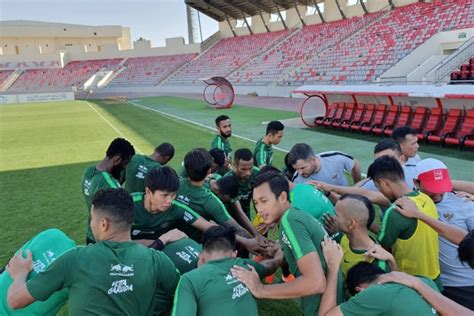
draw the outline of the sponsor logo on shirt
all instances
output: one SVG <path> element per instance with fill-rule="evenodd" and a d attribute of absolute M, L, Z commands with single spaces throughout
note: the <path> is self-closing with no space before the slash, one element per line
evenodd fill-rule
<path fill-rule="evenodd" d="M 46 269 L 47 265 L 51 264 L 56 258 L 56 256 L 54 252 L 50 250 L 43 252 L 42 255 L 41 255 L 44 261 L 44 262 L 39 259 L 33 261 L 33 270 L 37 273 L 44 271 Z M 45 261 L 46 263 L 46 264 L 44 263 Z"/>
<path fill-rule="evenodd" d="M 282 233 L 282 239 L 281 239 L 283 243 L 289 247 L 291 250 L 292 248 L 287 236 L 286 235 L 284 231 Z"/>
<path fill-rule="evenodd" d="M 334 174 L 331 178 L 332 180 L 336 180 L 338 178 L 338 174 Z"/>
<path fill-rule="evenodd" d="M 37 260 L 33 261 L 33 270 L 37 273 L 39 273 L 45 270 L 46 266 L 41 260 Z"/>
<path fill-rule="evenodd" d="M 187 252 L 183 251 L 179 252 L 176 252 L 176 255 L 181 259 L 189 264 L 193 263 L 192 262 L 191 257 Z"/>
<path fill-rule="evenodd" d="M 453 212 L 445 212 L 444 214 L 443 212 L 443 217 L 449 222 L 453 219 L 454 215 Z"/>
<path fill-rule="evenodd" d="M 182 195 L 178 195 L 177 199 L 178 201 L 187 205 L 189 205 L 190 199 L 186 196 Z"/>
<path fill-rule="evenodd" d="M 225 277 L 225 280 L 226 284 L 230 285 L 231 284 L 238 282 L 239 281 L 235 278 L 234 277 L 231 273 L 230 271 Z"/>
<path fill-rule="evenodd" d="M 144 179 L 146 174 L 147 174 L 148 170 L 148 168 L 146 166 L 140 165 L 138 166 L 138 170 L 136 174 L 136 178 L 140 179 Z"/>
<path fill-rule="evenodd" d="M 185 211 L 184 214 L 183 219 L 187 222 L 191 221 L 194 217 L 189 212 Z"/>
<path fill-rule="evenodd" d="M 198 257 L 199 256 L 199 252 L 191 246 L 186 246 L 185 249 L 189 252 L 193 254 L 194 254 L 195 257 Z"/>
<path fill-rule="evenodd" d="M 87 180 L 85 180 L 83 184 L 84 192 L 85 195 L 88 196 L 90 195 L 89 192 L 90 187 L 91 183 L 91 181 Z"/>
<path fill-rule="evenodd" d="M 233 288 L 233 292 L 232 299 L 234 300 L 237 298 L 239 298 L 249 292 L 248 288 L 241 284 L 238 284 L 237 286 Z"/>
<path fill-rule="evenodd" d="M 115 265 L 111 264 L 110 272 L 109 275 L 112 276 L 133 276 L 134 274 L 134 272 L 133 265 L 129 266 L 120 263 Z"/>
<path fill-rule="evenodd" d="M 109 295 L 114 294 L 125 293 L 123 292 L 133 291 L 133 284 L 128 285 L 126 279 L 122 280 L 118 280 L 113 282 L 108 292 Z"/>

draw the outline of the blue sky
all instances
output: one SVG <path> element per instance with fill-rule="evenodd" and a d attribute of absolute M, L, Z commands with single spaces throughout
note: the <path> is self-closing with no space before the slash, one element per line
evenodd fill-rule
<path fill-rule="evenodd" d="M 119 25 L 131 27 L 132 41 L 142 37 L 152 41 L 152 46 L 165 46 L 165 38 L 181 36 L 187 41 L 187 32 L 186 11 L 184 0 L 104 0 L 0 0 L 0 20 L 27 20 L 92 25 Z M 203 40 L 218 30 L 218 22 L 200 13 L 203 36 Z"/>

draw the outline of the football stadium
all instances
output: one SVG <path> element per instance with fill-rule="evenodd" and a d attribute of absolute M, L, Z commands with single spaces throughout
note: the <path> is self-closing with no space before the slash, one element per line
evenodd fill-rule
<path fill-rule="evenodd" d="M 323 315 L 474 315 L 474 0 L 178 0 L 187 34 L 175 37 L 171 27 L 160 29 L 165 46 L 155 46 L 116 16 L 115 25 L 103 25 L 100 19 L 92 25 L 21 19 L 0 21 L 0 237 L 0 315 Z M 217 28 L 203 37 L 203 21 L 211 21 Z M 147 28 L 154 29 L 156 21 L 143 19 Z"/>

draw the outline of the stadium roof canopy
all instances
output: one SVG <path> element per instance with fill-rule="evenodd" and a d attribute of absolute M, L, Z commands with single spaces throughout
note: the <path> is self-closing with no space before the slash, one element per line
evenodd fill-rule
<path fill-rule="evenodd" d="M 276 13 L 293 8 L 295 4 L 309 6 L 314 6 L 318 0 L 185 0 L 186 4 L 199 11 L 220 22 L 224 21 L 228 18 L 237 19 L 242 19 L 245 17 L 249 17 L 258 15 L 262 13 Z"/>

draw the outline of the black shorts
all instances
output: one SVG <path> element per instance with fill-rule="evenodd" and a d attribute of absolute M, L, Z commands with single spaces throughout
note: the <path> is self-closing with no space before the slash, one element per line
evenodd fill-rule
<path fill-rule="evenodd" d="M 461 305 L 471 310 L 474 310 L 474 286 L 458 287 L 454 287 L 444 286 L 444 290 L 443 290 L 442 294 Z"/>

